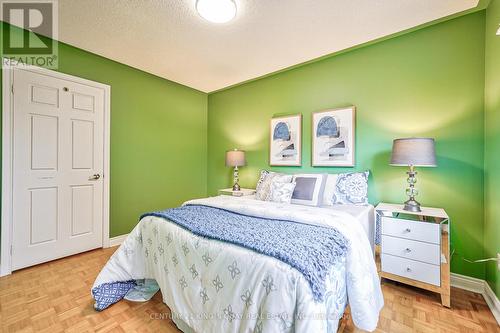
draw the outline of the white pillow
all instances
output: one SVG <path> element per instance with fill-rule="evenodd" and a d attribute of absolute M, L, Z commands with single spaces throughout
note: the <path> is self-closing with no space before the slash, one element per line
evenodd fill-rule
<path fill-rule="evenodd" d="M 328 206 L 332 206 L 333 204 L 332 199 L 335 191 L 336 181 L 337 183 L 338 174 L 328 174 L 326 179 L 325 186 L 323 194 L 322 205 Z"/>
<path fill-rule="evenodd" d="M 270 194 L 268 200 L 269 201 L 280 203 L 290 203 L 296 184 L 297 183 L 287 183 L 273 182 L 271 185 Z"/>
<path fill-rule="evenodd" d="M 320 205 L 323 198 L 323 193 L 327 174 L 295 174 L 293 180 L 296 184 L 294 192 L 292 196 L 291 203 L 295 204 L 299 204 L 312 206 L 316 206 Z"/>
<path fill-rule="evenodd" d="M 323 200 L 322 205 L 331 206 L 335 204 L 345 204 L 364 205 L 368 204 L 368 183 L 369 171 L 362 172 L 334 174 L 329 174 L 326 180 L 325 188 L 323 194 Z"/>
<path fill-rule="evenodd" d="M 293 176 L 280 173 L 273 172 L 262 170 L 261 172 L 261 176 L 257 184 L 256 189 L 256 193 L 255 195 L 256 199 L 266 201 L 268 200 L 271 188 L 271 184 L 274 182 L 285 183 L 291 183 Z"/>

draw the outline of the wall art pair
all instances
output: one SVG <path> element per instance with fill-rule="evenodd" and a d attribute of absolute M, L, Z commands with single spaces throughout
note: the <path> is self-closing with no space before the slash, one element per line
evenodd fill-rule
<path fill-rule="evenodd" d="M 312 166 L 341 167 L 351 167 L 355 165 L 355 107 L 351 106 L 344 108 L 320 111 L 312 113 L 312 128 L 311 132 L 312 138 L 311 142 L 312 162 Z M 272 166 L 302 166 L 302 115 L 298 114 L 282 117 L 272 118 L 270 122 L 270 131 L 269 164 Z"/>

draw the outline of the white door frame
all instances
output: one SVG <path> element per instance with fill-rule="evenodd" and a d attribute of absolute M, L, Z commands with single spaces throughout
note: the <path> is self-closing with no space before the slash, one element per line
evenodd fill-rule
<path fill-rule="evenodd" d="M 108 85 L 92 81 L 66 74 L 34 66 L 23 66 L 23 67 L 2 68 L 2 169 L 1 222 L 0 276 L 11 274 L 12 270 L 12 237 L 13 223 L 12 219 L 13 213 L 13 138 L 13 114 L 14 110 L 13 99 L 13 81 L 14 71 L 22 70 L 90 86 L 104 90 L 104 151 L 103 188 L 103 204 L 102 239 L 103 247 L 109 247 L 109 195 L 110 173 L 110 101 L 111 87 Z"/>

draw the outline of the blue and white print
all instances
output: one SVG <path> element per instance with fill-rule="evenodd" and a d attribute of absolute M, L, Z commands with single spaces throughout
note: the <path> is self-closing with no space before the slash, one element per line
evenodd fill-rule
<path fill-rule="evenodd" d="M 276 118 L 272 119 L 271 122 L 270 159 L 270 165 L 301 165 L 301 115 L 295 115 L 295 116 Z"/>
<path fill-rule="evenodd" d="M 212 282 L 215 288 L 217 293 L 221 290 L 224 286 L 218 274 L 215 279 Z"/>
<path fill-rule="evenodd" d="M 274 129 L 273 136 L 273 140 L 280 140 L 289 141 L 291 136 L 290 134 L 290 130 L 288 124 L 285 122 L 278 122 L 275 127 Z"/>
<path fill-rule="evenodd" d="M 339 174 L 338 175 L 332 199 L 332 204 L 354 204 L 361 205 L 368 204 L 368 184 L 369 170 L 364 172 L 347 173 Z"/>
<path fill-rule="evenodd" d="M 111 305 L 122 299 L 137 283 L 133 280 L 128 280 L 130 281 L 105 283 L 98 286 L 92 288 L 92 294 L 95 301 L 94 307 L 97 311 L 101 311 Z"/>
<path fill-rule="evenodd" d="M 354 107 L 343 108 L 345 109 L 328 110 L 314 113 L 312 121 L 313 126 L 312 151 L 312 162 L 313 166 L 354 166 L 355 123 L 354 122 Z"/>
<path fill-rule="evenodd" d="M 241 272 L 239 268 L 237 266 L 237 262 L 235 261 L 234 260 L 232 264 L 228 266 L 228 270 L 232 279 L 234 280 Z"/>
<path fill-rule="evenodd" d="M 290 203 L 296 186 L 296 182 L 288 183 L 273 182 L 271 185 L 269 196 L 269 201 L 281 203 Z"/>
<path fill-rule="evenodd" d="M 332 137 L 338 137 L 339 135 L 339 129 L 337 125 L 337 122 L 333 116 L 324 116 L 326 117 L 322 117 L 318 123 L 316 132 L 316 136 L 319 137 L 323 136 Z"/>
<path fill-rule="evenodd" d="M 251 291 L 248 289 L 244 292 L 245 293 L 241 295 L 241 299 L 244 303 L 247 308 L 251 305 L 252 305 L 251 295 Z"/>
<path fill-rule="evenodd" d="M 379 312 L 383 304 L 379 281 L 368 240 L 363 229 L 349 214 L 325 208 L 281 204 L 241 197 L 221 196 L 189 202 L 187 204 L 203 205 L 251 216 L 270 219 L 293 221 L 298 224 L 313 224 L 333 227 L 343 235 L 350 245 L 345 256 L 331 268 L 326 276 L 323 301 L 316 301 L 307 280 L 301 272 L 277 259 L 240 246 L 198 236 L 177 224 L 158 217 L 144 217 L 110 259 L 96 279 L 93 288 L 117 281 L 133 281 L 141 279 L 154 279 L 161 288 L 163 300 L 176 315 L 195 331 L 206 332 L 324 332 L 336 332 L 339 321 L 344 312 L 348 298 L 354 324 L 362 330 L 373 330 L 376 326 Z M 146 258 L 139 239 L 144 239 L 145 248 L 149 237 L 153 243 L 149 248 L 150 255 Z M 183 244 L 189 248 L 189 253 L 184 257 Z M 156 238 L 152 231 L 156 226 L 158 233 Z M 161 247 L 164 251 L 163 255 L 158 254 Z M 152 258 L 157 254 L 157 264 Z M 177 264 L 171 259 L 176 258 Z"/>
<path fill-rule="evenodd" d="M 190 268 L 190 270 L 192 277 L 193 280 L 197 278 L 199 274 L 198 273 L 197 269 L 196 268 L 194 263 Z"/>
<path fill-rule="evenodd" d="M 346 255 L 348 248 L 347 240 L 334 228 L 300 223 L 284 220 L 268 219 L 241 214 L 237 214 L 223 209 L 201 205 L 186 205 L 181 207 L 169 209 L 162 211 L 143 214 L 141 218 L 151 216 L 160 217 L 173 222 L 197 235 L 210 239 L 215 239 L 230 243 L 236 244 L 263 254 L 274 257 L 298 270 L 310 284 L 315 300 L 322 300 L 325 292 L 325 280 L 329 270 Z M 235 260 L 228 268 L 233 280 L 242 272 Z M 206 252 L 202 257 L 207 267 L 213 260 Z M 186 242 L 181 246 L 184 252 L 188 251 Z"/>

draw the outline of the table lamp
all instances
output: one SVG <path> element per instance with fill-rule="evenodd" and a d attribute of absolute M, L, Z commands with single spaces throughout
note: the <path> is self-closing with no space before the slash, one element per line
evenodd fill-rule
<path fill-rule="evenodd" d="M 239 182 L 238 167 L 246 165 L 245 152 L 237 149 L 232 150 L 228 151 L 226 153 L 225 165 L 230 167 L 234 167 L 233 180 L 233 188 L 232 186 L 233 191 L 240 191 L 240 187 L 238 183 Z"/>
<path fill-rule="evenodd" d="M 393 140 L 392 155 L 390 165 L 395 166 L 402 166 L 409 167 L 409 171 L 407 171 L 408 177 L 407 181 L 410 186 L 406 189 L 406 193 L 409 197 L 404 206 L 404 210 L 412 212 L 420 212 L 421 210 L 419 202 L 415 200 L 415 196 L 418 195 L 418 191 L 415 187 L 417 171 L 415 171 L 415 167 L 436 167 L 435 142 L 433 138 L 402 138 Z"/>

